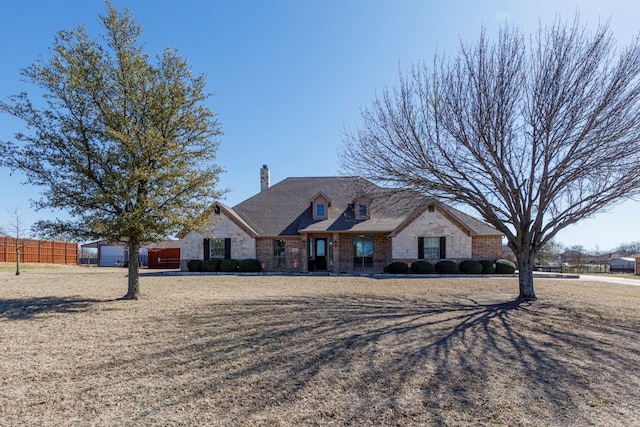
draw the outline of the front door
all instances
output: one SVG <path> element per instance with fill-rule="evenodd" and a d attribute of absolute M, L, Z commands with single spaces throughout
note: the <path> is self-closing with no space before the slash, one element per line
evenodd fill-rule
<path fill-rule="evenodd" d="M 315 255 L 315 271 L 327 271 L 327 239 L 315 239 L 314 243 Z"/>

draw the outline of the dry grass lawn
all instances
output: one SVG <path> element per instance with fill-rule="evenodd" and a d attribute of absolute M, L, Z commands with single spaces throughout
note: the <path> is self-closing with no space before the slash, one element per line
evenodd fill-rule
<path fill-rule="evenodd" d="M 255 425 L 516 426 L 640 426 L 640 287 L 568 280 L 536 280 L 537 302 L 516 303 L 517 283 L 515 278 L 397 279 L 289 276 L 159 276 L 143 270 L 141 301 L 115 301 L 126 292 L 126 269 L 24 266 L 20 276 L 14 276 L 15 266 L 0 264 L 0 425 L 77 426 Z"/>

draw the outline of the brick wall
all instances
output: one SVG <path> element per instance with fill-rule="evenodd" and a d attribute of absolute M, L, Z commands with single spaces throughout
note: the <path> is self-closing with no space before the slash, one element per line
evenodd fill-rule
<path fill-rule="evenodd" d="M 496 259 L 502 257 L 502 240 L 501 236 L 474 236 L 472 239 L 472 259 Z"/>
<path fill-rule="evenodd" d="M 300 272 L 307 271 L 306 258 L 306 253 L 302 241 L 299 237 L 293 237 L 289 238 L 282 238 L 285 242 L 285 266 L 284 271 L 291 272 Z M 262 263 L 263 271 L 283 271 L 283 268 L 274 268 L 273 245 L 273 238 L 258 238 L 256 241 L 256 257 Z"/>
<path fill-rule="evenodd" d="M 340 235 L 338 250 L 334 250 L 334 271 L 339 273 L 342 272 L 372 272 L 381 273 L 388 264 L 392 262 L 391 254 L 392 250 L 391 245 L 391 241 L 386 234 L 373 234 L 373 246 L 374 250 L 373 267 L 367 266 L 368 267 L 354 266 L 354 260 L 353 235 Z"/>

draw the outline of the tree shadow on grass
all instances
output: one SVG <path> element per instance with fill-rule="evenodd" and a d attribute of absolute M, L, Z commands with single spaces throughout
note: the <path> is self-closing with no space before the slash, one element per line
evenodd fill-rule
<path fill-rule="evenodd" d="M 169 377 L 191 373 L 190 393 L 181 390 L 140 415 L 139 421 L 151 413 L 205 398 L 214 404 L 213 415 L 223 424 L 241 420 L 274 420 L 284 417 L 290 423 L 387 424 L 476 425 L 573 425 L 606 424 L 612 411 L 638 421 L 638 409 L 630 406 L 640 386 L 637 368 L 640 362 L 640 330 L 632 325 L 608 320 L 588 310 L 568 309 L 549 303 L 516 301 L 480 303 L 469 299 L 435 302 L 367 296 L 328 297 L 231 302 L 202 307 L 193 313 L 170 320 L 181 324 L 190 337 L 186 342 L 182 334 L 166 351 L 152 356 Z"/>
<path fill-rule="evenodd" d="M 89 310 L 92 305 L 103 301 L 99 300 L 74 297 L 64 297 L 48 296 L 46 297 L 41 297 L 10 299 L 0 299 L 0 319 L 11 320 L 25 320 L 44 315 L 55 314 L 71 314 L 83 312 Z"/>

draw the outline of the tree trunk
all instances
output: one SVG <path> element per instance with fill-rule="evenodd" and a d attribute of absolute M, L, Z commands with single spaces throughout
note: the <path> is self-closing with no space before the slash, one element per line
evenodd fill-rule
<path fill-rule="evenodd" d="M 517 254 L 519 277 L 519 299 L 530 300 L 535 300 L 537 299 L 535 295 L 533 279 L 533 270 L 535 257 L 535 253 L 531 252 L 524 254 Z"/>
<path fill-rule="evenodd" d="M 126 300 L 137 300 L 140 298 L 139 283 L 139 257 L 140 243 L 134 240 L 130 240 L 128 246 L 129 253 L 128 258 L 128 290 L 126 295 L 121 299 Z"/>
<path fill-rule="evenodd" d="M 20 269 L 20 253 L 19 248 L 17 242 L 16 245 L 16 271 L 15 275 L 19 275 L 21 274 Z"/>

